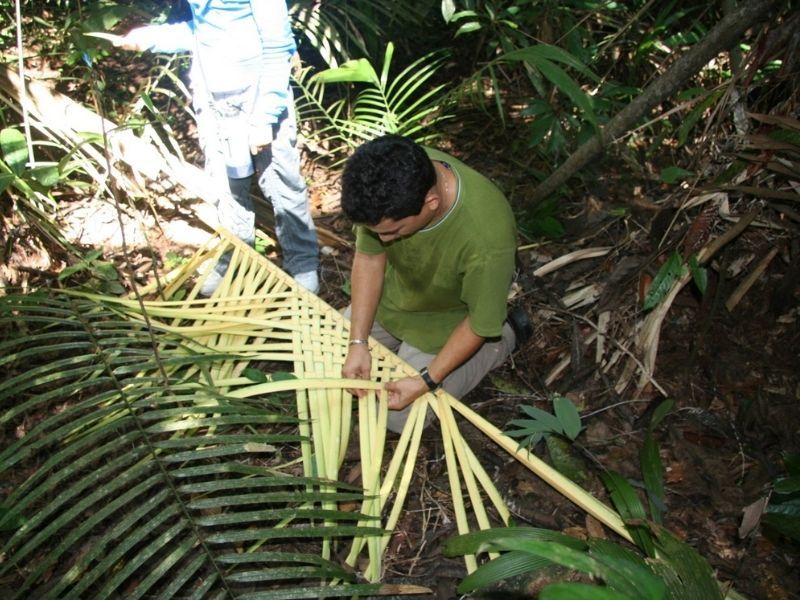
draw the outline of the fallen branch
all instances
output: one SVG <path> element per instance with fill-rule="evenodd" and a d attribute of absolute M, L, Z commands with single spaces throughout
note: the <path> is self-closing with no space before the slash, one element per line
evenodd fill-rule
<path fill-rule="evenodd" d="M 762 274 L 778 252 L 778 247 L 773 247 L 759 262 L 757 265 L 739 285 L 729 297 L 725 304 L 728 311 L 731 312 L 752 286 Z"/>
<path fill-rule="evenodd" d="M 633 127 L 655 106 L 674 95 L 685 83 L 719 53 L 733 46 L 747 29 L 767 18 L 771 9 L 777 4 L 777 0 L 755 0 L 741 3 L 738 9 L 726 15 L 702 40 L 683 55 L 663 74 L 615 116 L 592 138 L 581 146 L 559 167 L 536 188 L 530 200 L 532 206 L 539 204 L 556 191 L 580 170 L 605 151 L 606 147 Z"/>

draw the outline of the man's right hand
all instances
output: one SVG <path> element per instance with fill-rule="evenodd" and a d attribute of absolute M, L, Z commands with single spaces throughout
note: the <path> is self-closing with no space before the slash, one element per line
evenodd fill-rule
<path fill-rule="evenodd" d="M 147 38 L 146 27 L 140 27 L 133 29 L 123 36 L 116 36 L 116 39 L 110 39 L 110 40 L 114 46 L 125 50 L 134 51 L 143 51 L 148 50 L 153 43 Z"/>
<path fill-rule="evenodd" d="M 371 355 L 368 347 L 364 344 L 357 344 L 350 347 L 342 369 L 342 377 L 352 379 L 360 379 L 369 380 L 371 373 Z M 358 397 L 364 397 L 368 392 L 363 389 L 348 389 L 350 393 Z"/>

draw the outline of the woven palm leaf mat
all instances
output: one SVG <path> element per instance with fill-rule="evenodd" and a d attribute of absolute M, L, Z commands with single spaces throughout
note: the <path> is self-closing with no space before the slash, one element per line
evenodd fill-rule
<path fill-rule="evenodd" d="M 372 339 L 372 382 L 341 379 L 341 369 L 348 350 L 349 323 L 338 311 L 302 287 L 276 265 L 224 230 L 219 230 L 186 264 L 163 277 L 161 298 L 180 298 L 180 302 L 148 302 L 147 308 L 174 331 L 194 340 L 205 347 L 236 354 L 235 358 L 215 364 L 209 373 L 215 386 L 227 396 L 243 398 L 290 390 L 296 394 L 300 433 L 309 439 L 301 447 L 305 475 L 338 480 L 354 423 L 358 424 L 362 484 L 365 498 L 360 512 L 380 519 L 386 536 L 354 539 L 346 563 L 368 565 L 363 572 L 369 581 L 381 580 L 381 558 L 403 509 L 409 487 L 413 484 L 414 468 L 428 409 L 436 415 L 432 426 L 441 432 L 453 509 L 459 533 L 501 525 L 490 521 L 487 502 L 506 523 L 510 514 L 486 470 L 458 431 L 456 412 L 572 501 L 627 539 L 628 535 L 618 514 L 530 453 L 454 397 L 441 390 L 418 399 L 391 456 L 386 456 L 386 398 L 381 389 L 383 382 L 417 373 L 413 368 Z M 296 378 L 256 383 L 241 374 L 255 361 L 282 363 Z M 230 257 L 230 265 L 220 286 L 209 299 L 200 298 L 199 291 L 206 276 L 225 253 Z M 356 387 L 369 389 L 366 398 L 355 399 L 348 390 Z M 469 573 L 477 567 L 477 556 L 465 558 Z M 156 290 L 155 285 L 141 291 L 150 298 Z"/>

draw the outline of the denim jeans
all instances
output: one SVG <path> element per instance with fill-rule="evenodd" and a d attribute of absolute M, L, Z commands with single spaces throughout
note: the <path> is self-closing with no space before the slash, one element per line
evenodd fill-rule
<path fill-rule="evenodd" d="M 272 205 L 275 216 L 277 240 L 282 250 L 284 270 L 293 275 L 319 269 L 319 258 L 316 231 L 309 209 L 306 183 L 300 171 L 300 156 L 296 148 L 297 128 L 294 107 L 290 105 L 272 127 L 273 142 L 254 157 L 250 154 L 247 136 L 249 117 L 254 100 L 255 89 L 248 88 L 234 92 L 216 95 L 212 101 L 203 90 L 195 90 L 194 101 L 200 141 L 205 158 L 205 169 L 216 188 L 213 195 L 217 198 L 218 222 L 251 246 L 255 240 L 255 213 L 250 191 L 254 174 L 263 195 Z M 222 274 L 227 268 L 227 260 L 223 259 L 217 269 Z"/>

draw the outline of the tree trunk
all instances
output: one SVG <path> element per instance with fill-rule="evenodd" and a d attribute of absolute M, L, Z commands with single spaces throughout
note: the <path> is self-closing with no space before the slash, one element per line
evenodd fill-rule
<path fill-rule="evenodd" d="M 777 0 L 744 0 L 738 8 L 728 14 L 696 45 L 676 61 L 673 65 L 603 127 L 599 133 L 580 147 L 559 167 L 537 187 L 528 203 L 534 206 L 544 200 L 562 186 L 577 172 L 602 153 L 608 143 L 612 142 L 635 126 L 654 106 L 676 94 L 685 83 L 715 56 L 735 44 L 747 29 L 766 19 Z"/>

